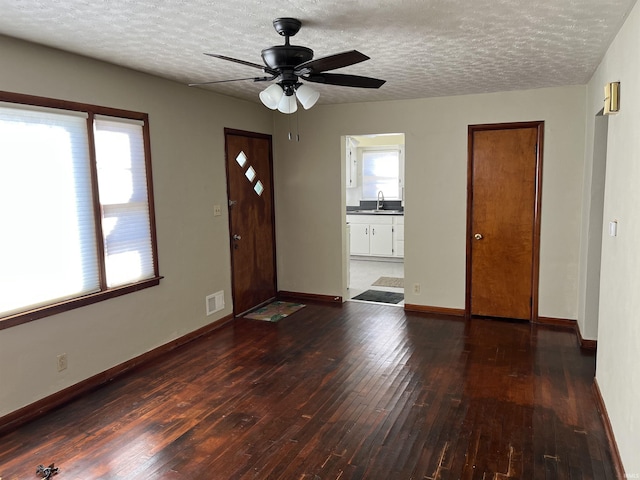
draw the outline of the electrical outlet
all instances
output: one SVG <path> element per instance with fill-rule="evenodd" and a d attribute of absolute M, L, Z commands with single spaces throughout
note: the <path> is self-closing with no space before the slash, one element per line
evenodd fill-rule
<path fill-rule="evenodd" d="M 421 286 L 419 283 L 415 283 L 413 286 L 413 293 L 417 295 L 419 295 L 421 292 Z"/>
<path fill-rule="evenodd" d="M 67 360 L 67 355 L 68 354 L 64 353 L 57 356 L 57 368 L 59 372 L 66 370 L 68 365 Z"/>
<path fill-rule="evenodd" d="M 216 216 L 221 216 L 221 206 L 219 205 L 214 205 L 213 208 L 213 215 Z"/>

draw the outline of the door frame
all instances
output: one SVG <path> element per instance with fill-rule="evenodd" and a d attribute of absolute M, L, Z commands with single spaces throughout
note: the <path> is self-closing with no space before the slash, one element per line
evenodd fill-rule
<path fill-rule="evenodd" d="M 234 135 L 267 140 L 269 145 L 269 172 L 271 184 L 271 195 L 269 199 L 272 206 L 271 210 L 272 238 L 272 246 L 274 263 L 273 268 L 273 288 L 276 299 L 278 295 L 277 284 L 277 261 L 275 209 L 275 191 L 273 167 L 273 144 L 271 135 L 224 127 L 224 134 L 226 191 L 228 214 L 228 233 L 230 257 L 231 285 L 231 290 L 233 309 L 233 316 L 240 315 L 247 312 L 236 312 L 236 288 L 235 279 L 236 273 L 233 267 L 233 256 L 234 242 L 232 237 L 233 233 L 231 223 L 232 219 L 231 208 L 234 207 L 228 203 L 231 199 L 229 188 L 229 155 L 227 141 L 227 135 Z M 267 303 L 274 298 L 262 303 Z"/>
<path fill-rule="evenodd" d="M 530 128 L 536 128 L 536 147 L 535 184 L 533 223 L 532 268 L 531 297 L 532 301 L 530 322 L 534 323 L 538 321 L 539 278 L 540 246 L 541 216 L 542 170 L 544 121 L 533 121 L 529 122 L 522 122 L 468 125 L 468 155 L 467 178 L 467 216 L 466 239 L 466 270 L 465 303 L 465 319 L 471 319 L 472 263 L 472 241 L 473 231 L 472 227 L 473 213 L 473 156 L 474 146 L 473 141 L 474 133 L 479 131 Z"/>

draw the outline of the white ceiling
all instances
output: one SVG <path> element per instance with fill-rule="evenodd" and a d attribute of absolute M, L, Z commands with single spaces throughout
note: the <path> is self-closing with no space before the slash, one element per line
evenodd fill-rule
<path fill-rule="evenodd" d="M 282 44 L 284 39 L 273 30 L 272 19 L 279 17 L 295 17 L 302 21 L 303 27 L 290 43 L 313 48 L 316 58 L 353 49 L 371 56 L 370 60 L 334 72 L 378 77 L 388 81 L 378 90 L 341 87 L 313 84 L 321 93 L 320 103 L 335 103 L 405 99 L 526 89 L 587 83 L 636 0 L 226 0 L 0 0 L 0 33 L 92 57 L 184 83 L 240 78 L 261 75 L 260 70 L 205 56 L 204 52 L 221 54 L 261 64 L 260 50 L 269 46 Z M 258 93 L 267 84 L 244 81 L 206 87 L 221 93 L 258 102 Z"/>

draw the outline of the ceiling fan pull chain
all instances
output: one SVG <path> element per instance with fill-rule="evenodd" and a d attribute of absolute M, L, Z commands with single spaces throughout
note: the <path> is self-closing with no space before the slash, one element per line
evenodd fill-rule
<path fill-rule="evenodd" d="M 296 112 L 296 141 L 298 142 L 300 141 L 300 137 L 299 120 L 299 114 L 300 113 Z"/>

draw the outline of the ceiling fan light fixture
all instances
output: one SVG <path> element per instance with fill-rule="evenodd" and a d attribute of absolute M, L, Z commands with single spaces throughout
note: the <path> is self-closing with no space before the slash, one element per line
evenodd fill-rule
<path fill-rule="evenodd" d="M 267 107 L 273 110 L 279 107 L 280 103 L 284 97 L 284 92 L 282 88 L 279 84 L 272 84 L 264 90 L 260 92 L 259 97 L 262 103 Z"/>
<path fill-rule="evenodd" d="M 319 98 L 320 93 L 311 87 L 304 84 L 299 84 L 296 90 L 296 96 L 299 101 L 303 107 L 307 110 L 314 106 Z"/>
<path fill-rule="evenodd" d="M 283 95 L 278 105 L 277 109 L 281 112 L 285 114 L 289 114 L 293 113 L 297 111 L 297 104 L 295 95 Z"/>

